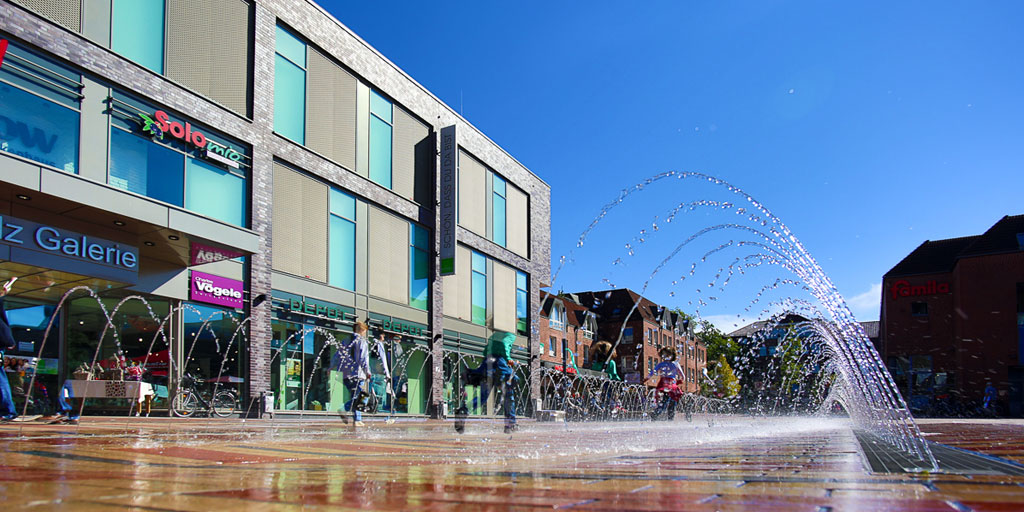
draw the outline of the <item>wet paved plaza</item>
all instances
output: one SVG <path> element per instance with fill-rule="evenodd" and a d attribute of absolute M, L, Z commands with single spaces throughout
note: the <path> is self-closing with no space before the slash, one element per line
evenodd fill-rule
<path fill-rule="evenodd" d="M 472 422 L 464 435 L 457 435 L 448 422 L 404 421 L 391 425 L 373 421 L 356 432 L 336 421 L 284 420 L 174 420 L 163 418 L 85 418 L 80 426 L 15 423 L 0 425 L 3 448 L 0 476 L 5 510 L 93 509 L 186 510 L 505 510 L 568 509 L 591 510 L 916 510 L 967 511 L 1024 510 L 1024 476 L 929 474 L 874 474 L 866 470 L 856 439 L 845 423 L 837 420 L 764 418 L 696 418 L 693 422 L 657 423 L 562 424 L 525 422 L 519 432 L 506 436 L 497 422 Z M 1024 460 L 1024 423 L 1011 421 L 979 422 L 925 421 L 920 427 L 931 440 L 1020 462 Z"/>

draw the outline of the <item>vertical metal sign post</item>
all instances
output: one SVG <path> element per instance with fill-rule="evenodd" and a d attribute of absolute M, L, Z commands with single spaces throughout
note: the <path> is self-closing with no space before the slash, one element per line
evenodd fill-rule
<path fill-rule="evenodd" d="M 440 186 L 440 275 L 445 276 L 455 275 L 456 259 L 457 193 L 458 182 L 457 169 L 458 146 L 455 124 L 441 129 L 440 157 L 441 161 Z"/>

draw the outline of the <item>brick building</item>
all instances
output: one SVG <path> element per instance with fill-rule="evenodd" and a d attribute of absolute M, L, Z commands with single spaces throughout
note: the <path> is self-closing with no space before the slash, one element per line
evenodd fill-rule
<path fill-rule="evenodd" d="M 1023 414 L 1024 384 L 1024 215 L 1003 217 L 982 235 L 924 242 L 884 275 L 881 308 L 881 337 L 884 359 L 911 407 L 923 408 L 934 395 L 952 391 L 967 400 L 980 400 L 987 381 L 999 389 L 1001 406 L 1014 417 Z"/>
<path fill-rule="evenodd" d="M 494 331 L 518 333 L 513 358 L 529 363 L 530 332 L 536 332 L 538 290 L 550 275 L 550 190 L 547 184 L 317 4 L 304 0 L 0 0 L 0 38 L 9 43 L 0 70 L 0 216 L 19 233 L 5 229 L 0 242 L 0 277 L 21 276 L 7 303 L 21 330 L 18 355 L 41 355 L 52 385 L 98 350 L 104 359 L 120 351 L 131 357 L 158 350 L 178 368 L 226 380 L 248 399 L 272 392 L 277 411 L 336 412 L 348 393 L 328 367 L 335 342 L 349 338 L 355 320 L 369 321 L 375 332 L 391 331 L 386 358 L 403 373 L 395 378 L 400 413 L 423 414 L 444 398 L 444 355 L 480 355 Z M 76 298 L 64 306 L 56 332 L 43 348 L 41 319 L 53 313 L 61 294 L 79 284 L 99 292 L 99 300 Z M 129 296 L 145 298 L 124 303 L 104 341 L 105 312 Z M 233 335 L 242 318 L 249 319 L 237 337 Z"/>
<path fill-rule="evenodd" d="M 597 313 L 598 323 L 597 341 L 606 340 L 615 343 L 622 332 L 622 339 L 617 348 L 617 368 L 621 376 L 629 382 L 640 382 L 651 373 L 655 365 L 660 362 L 659 349 L 665 345 L 677 349 L 679 363 L 686 375 L 679 387 L 687 392 L 696 392 L 700 390 L 699 379 L 706 365 L 706 348 L 694 335 L 687 319 L 665 307 L 657 304 L 628 289 L 616 289 L 603 291 L 581 292 L 574 294 L 582 305 Z M 634 304 L 638 304 L 636 310 L 627 318 Z"/>
<path fill-rule="evenodd" d="M 590 360 L 590 348 L 595 338 L 598 327 L 598 315 L 579 303 L 577 298 L 571 294 L 551 295 L 546 292 L 541 292 L 542 309 L 539 320 L 538 351 L 542 366 L 573 373 L 579 368 L 589 368 Z"/>

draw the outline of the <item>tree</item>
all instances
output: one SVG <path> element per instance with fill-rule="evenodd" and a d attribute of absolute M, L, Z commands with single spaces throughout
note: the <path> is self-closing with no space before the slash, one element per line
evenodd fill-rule
<path fill-rule="evenodd" d="M 696 335 L 706 347 L 707 351 L 707 360 L 712 361 L 716 360 L 723 356 L 728 361 L 734 361 L 739 352 L 739 346 L 734 340 L 728 337 L 712 324 L 709 321 L 705 320 L 700 322 L 701 330 Z"/>
<path fill-rule="evenodd" d="M 806 376 L 806 365 L 803 341 L 792 327 L 786 330 L 786 336 L 780 341 L 777 354 L 780 359 L 779 367 L 782 387 L 779 391 L 783 394 L 788 395 L 792 394 L 794 386 L 799 386 Z"/>
<path fill-rule="evenodd" d="M 706 384 L 703 388 L 704 394 L 719 398 L 731 398 L 738 395 L 741 387 L 739 381 L 730 365 L 723 354 L 718 357 L 714 362 L 708 373 L 713 380 L 713 384 Z"/>

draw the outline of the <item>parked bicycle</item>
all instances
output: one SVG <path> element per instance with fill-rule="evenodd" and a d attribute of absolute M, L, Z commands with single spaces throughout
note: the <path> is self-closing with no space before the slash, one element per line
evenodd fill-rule
<path fill-rule="evenodd" d="M 210 392 L 201 390 L 199 385 L 205 381 L 193 375 L 185 374 L 182 378 L 177 391 L 170 401 L 171 410 L 174 415 L 180 417 L 190 417 L 197 411 L 202 411 L 220 417 L 230 417 L 239 407 L 238 399 L 233 391 L 222 389 L 211 396 Z"/>

